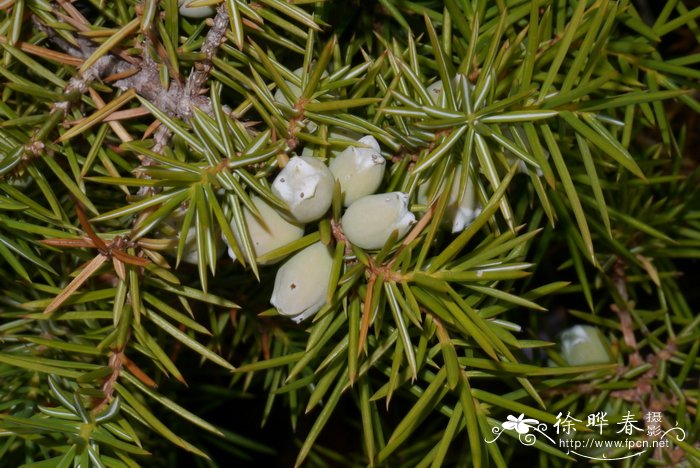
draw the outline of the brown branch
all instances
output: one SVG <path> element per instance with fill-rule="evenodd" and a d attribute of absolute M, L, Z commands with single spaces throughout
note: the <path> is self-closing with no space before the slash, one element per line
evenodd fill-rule
<path fill-rule="evenodd" d="M 69 95 L 76 91 L 80 94 L 84 94 L 88 90 L 89 86 L 92 82 L 105 76 L 124 73 L 131 67 L 131 64 L 111 54 L 107 54 L 99 59 L 91 66 L 81 74 L 76 75 L 70 79 L 64 90 L 64 94 Z M 66 52 L 72 56 L 82 60 L 90 56 L 96 49 L 89 40 L 82 38 L 76 38 L 76 46 L 70 43 L 61 37 L 52 29 L 40 22 L 36 16 L 32 16 L 32 20 L 37 28 L 46 34 L 51 41 Z M 70 109 L 71 101 L 62 101 L 54 104 L 54 109 L 66 115 Z M 74 99 L 77 100 L 77 94 Z"/>
<path fill-rule="evenodd" d="M 619 308 L 615 303 L 610 306 L 611 310 L 617 314 L 620 320 L 620 324 L 625 344 L 634 351 L 630 356 L 630 363 L 632 367 L 640 366 L 644 361 L 639 353 L 638 347 L 634 333 L 634 326 L 632 320 L 630 311 L 631 305 L 627 288 L 627 283 L 624 270 L 625 266 L 622 260 L 618 259 L 613 269 L 612 281 L 625 306 Z"/>
<path fill-rule="evenodd" d="M 169 88 L 165 89 L 161 86 L 159 66 L 149 58 L 145 57 L 140 71 L 129 77 L 115 81 L 114 85 L 123 90 L 134 88 L 138 94 L 151 102 L 168 115 L 182 118 L 186 120 L 191 117 L 193 108 L 197 107 L 207 113 L 212 113 L 210 98 L 202 95 L 202 88 L 208 77 L 212 67 L 211 61 L 225 37 L 229 19 L 225 6 L 223 4 L 218 7 L 212 26 L 207 35 L 201 49 L 206 57 L 203 61 L 196 63 L 191 72 L 185 85 L 173 80 Z"/>
<path fill-rule="evenodd" d="M 349 255 L 352 251 L 350 243 L 344 233 L 341 222 L 334 219 L 331 219 L 330 223 L 331 227 L 331 233 L 336 242 L 343 242 L 345 245 L 345 255 Z"/>
<path fill-rule="evenodd" d="M 178 80 L 172 80 L 167 90 L 161 85 L 159 65 L 149 54 L 149 43 L 152 39 L 147 36 L 140 63 L 119 51 L 105 54 L 83 72 L 70 79 L 64 90 L 65 94 L 70 96 L 70 100 L 54 103 L 54 111 L 66 116 L 73 102 L 79 102 L 79 96 L 89 91 L 92 82 L 109 78 L 114 81 L 113 86 L 124 91 L 133 89 L 141 96 L 151 102 L 168 116 L 186 119 L 191 117 L 193 108 L 197 107 L 208 113 L 212 112 L 210 98 L 201 94 L 212 68 L 212 60 L 223 40 L 230 21 L 224 4 L 218 6 L 217 13 L 201 49 L 206 58 L 194 66 L 184 87 Z M 92 268 L 86 267 L 60 295 L 50 304 L 45 313 L 49 313 L 57 308 L 105 261 L 113 254 L 115 262 L 119 263 L 118 271 L 124 269 L 123 262 L 132 263 L 129 259 L 137 260 L 136 264 L 147 261 L 112 249 L 93 233 L 86 221 L 83 227 L 88 231 L 89 237 L 96 247 L 106 248 L 107 252 L 100 252 L 91 263 Z M 124 365 L 145 384 L 153 387 L 156 383 L 126 357 L 122 348 L 113 351 L 108 363 L 112 371 L 101 386 L 105 395 L 93 411 L 97 413 L 113 399 L 114 387 Z M 78 37 L 73 45 L 61 37 L 51 28 L 44 24 L 34 15 L 32 19 L 38 29 L 46 33 L 50 41 L 65 52 L 80 61 L 92 55 L 97 48 L 88 38 Z M 171 132 L 162 124 L 156 131 L 153 149 L 160 154 L 170 142 Z M 85 19 L 69 3 L 61 2 L 70 16 L 60 15 L 59 18 L 76 26 Z M 41 151 L 44 143 L 34 140 L 27 150 Z M 154 163 L 145 156 L 140 158 L 142 165 Z M 122 140 L 131 140 L 126 134 L 121 134 Z M 92 97 L 98 101 L 99 96 L 95 92 Z M 113 242 L 120 243 L 120 238 Z"/>
<path fill-rule="evenodd" d="M 99 80 L 103 77 L 111 75 L 124 73 L 132 67 L 132 64 L 121 59 L 121 58 L 111 54 L 107 54 L 98 59 L 93 65 L 89 67 L 81 74 L 74 76 L 68 83 L 65 90 L 66 95 L 77 89 L 81 94 L 87 92 L 89 85 L 94 81 Z M 76 38 L 79 45 L 78 54 L 73 54 L 84 59 L 90 56 L 96 48 L 92 46 L 92 42 L 83 38 Z"/>
<path fill-rule="evenodd" d="M 229 16 L 224 2 L 218 6 L 216 14 L 212 22 L 212 26 L 208 32 L 201 49 L 206 58 L 200 62 L 196 63 L 194 69 L 189 76 L 185 88 L 186 94 L 190 96 L 197 96 L 200 94 L 212 68 L 212 60 L 221 44 L 225 41 L 225 36 L 229 23 Z"/>
<path fill-rule="evenodd" d="M 155 142 L 152 148 L 153 151 L 158 153 L 162 153 L 162 152 L 168 144 L 171 136 L 172 135 L 168 128 L 163 125 L 160 125 L 155 132 L 154 138 Z"/>
<path fill-rule="evenodd" d="M 106 54 L 81 74 L 71 78 L 65 89 L 66 95 L 74 92 L 85 93 L 92 82 L 110 76 L 124 75 L 124 78 L 114 81 L 114 86 L 122 90 L 135 89 L 138 94 L 151 102 L 168 115 L 187 119 L 191 116 L 193 107 L 197 107 L 211 114 L 211 105 L 209 97 L 201 95 L 202 87 L 207 80 L 212 67 L 211 61 L 221 43 L 224 41 L 229 19 L 223 3 L 218 9 L 211 28 L 206 37 L 201 50 L 207 58 L 195 65 L 185 85 L 173 80 L 167 90 L 161 85 L 159 65 L 144 52 L 138 72 L 133 73 L 133 59 L 126 60 L 123 54 L 116 55 L 111 53 Z M 70 55 L 82 59 L 90 56 L 96 49 L 91 41 L 85 38 L 76 38 L 76 45 L 71 44 L 34 17 L 33 20 L 38 28 L 45 32 L 51 41 Z M 60 102 L 54 106 L 66 112 L 70 106 L 70 102 Z"/>
<path fill-rule="evenodd" d="M 170 90 L 166 91 L 161 88 L 154 90 L 153 102 L 162 110 L 170 115 L 176 115 L 186 119 L 191 116 L 193 105 L 208 113 L 212 112 L 210 100 L 207 96 L 201 96 L 202 88 L 208 77 L 212 67 L 211 61 L 224 39 L 229 22 L 229 18 L 224 3 L 218 7 L 212 27 L 207 34 L 200 51 L 207 56 L 203 61 L 196 63 L 191 72 L 184 88 L 178 83 L 174 82 Z M 152 148 L 154 152 L 161 153 L 168 145 L 172 134 L 166 127 L 161 125 L 156 131 L 154 136 L 155 142 Z M 148 73 L 156 75 L 151 77 L 154 83 L 159 83 L 159 76 L 157 68 L 149 67 Z M 123 80 L 116 81 L 115 85 L 120 86 L 120 82 L 127 83 L 131 80 L 140 80 L 138 73 Z M 145 158 L 141 161 L 146 165 L 151 163 L 150 158 Z M 139 92 L 144 97 L 148 98 L 148 96 Z"/>
<path fill-rule="evenodd" d="M 93 414 L 98 414 L 102 409 L 105 406 L 111 402 L 114 394 L 114 384 L 116 383 L 121 372 L 122 366 L 126 357 L 121 349 L 120 351 L 114 351 L 110 356 L 108 365 L 112 369 L 112 373 L 105 380 L 102 385 L 102 390 L 105 395 L 95 407 L 93 410 Z"/>
<path fill-rule="evenodd" d="M 184 88 L 177 81 L 173 81 L 170 89 L 166 91 L 160 86 L 154 89 L 148 88 L 152 92 L 151 101 L 162 110 L 171 116 L 175 115 L 187 119 L 192 115 L 192 105 L 197 107 L 208 113 L 212 112 L 210 99 L 206 96 L 201 95 L 202 87 L 207 80 L 212 67 L 211 61 L 219 47 L 225 39 L 225 35 L 229 22 L 229 18 L 225 5 L 221 4 L 218 8 L 212 27 L 207 34 L 201 49 L 206 57 L 203 61 L 196 63 L 188 78 L 187 83 Z M 154 139 L 153 151 L 160 154 L 168 145 L 173 134 L 165 125 L 160 125 L 155 132 Z M 152 84 L 160 84 L 159 71 L 153 62 L 149 60 L 149 65 L 146 69 L 146 74 L 153 75 L 145 81 L 152 80 Z M 141 71 L 122 80 L 115 81 L 115 85 L 119 86 L 132 80 L 142 80 Z M 140 195 L 152 195 L 155 191 L 155 187 L 144 187 L 138 191 Z M 143 165 L 151 165 L 156 162 L 143 155 L 140 159 Z M 148 98 L 150 97 L 138 91 L 141 96 Z"/>

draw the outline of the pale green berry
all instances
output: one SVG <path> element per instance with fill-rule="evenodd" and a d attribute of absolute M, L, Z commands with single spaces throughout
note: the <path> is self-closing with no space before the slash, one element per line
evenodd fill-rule
<path fill-rule="evenodd" d="M 394 231 L 398 231 L 398 239 L 404 237 L 415 222 L 415 216 L 408 209 L 408 195 L 402 192 L 392 192 L 380 194 L 364 196 L 353 203 L 346 211 L 342 218 L 342 228 L 345 235 L 350 242 L 364 249 L 379 249 L 384 245 Z"/>
<path fill-rule="evenodd" d="M 318 241 L 297 253 L 279 268 L 275 280 L 274 287 L 270 302 L 278 310 L 279 314 L 290 317 L 297 323 L 313 315 L 325 305 L 330 279 L 333 259 L 327 246 Z"/>
<path fill-rule="evenodd" d="M 181 260 L 186 263 L 197 265 L 199 261 L 199 256 L 196 237 L 196 227 L 190 227 L 187 233 L 182 255 Z"/>
<path fill-rule="evenodd" d="M 193 265 L 197 265 L 199 261 L 199 253 L 197 241 L 196 230 L 193 219 L 193 225 L 188 229 L 181 257 L 181 261 Z M 185 214 L 185 210 L 178 208 L 168 220 L 164 221 L 164 230 L 174 233 L 176 239 L 179 239 Z M 223 244 L 217 234 L 214 238 L 217 258 L 220 256 L 223 250 Z M 176 242 L 171 252 L 176 256 L 178 242 Z"/>
<path fill-rule="evenodd" d="M 347 129 L 342 127 L 335 126 L 331 127 L 328 138 L 331 139 L 353 141 L 358 141 L 362 136 L 361 134 L 355 131 Z"/>
<path fill-rule="evenodd" d="M 182 16 L 190 18 L 203 18 L 212 16 L 215 12 L 215 8 L 213 6 L 189 7 L 188 5 L 194 2 L 194 0 L 179 0 L 178 3 L 179 7 L 179 11 Z"/>
<path fill-rule="evenodd" d="M 284 80 L 290 90 L 294 98 L 297 99 L 302 95 L 302 89 L 294 83 Z M 273 97 L 275 101 L 281 104 L 289 105 L 289 102 L 282 91 L 278 88 L 275 92 Z M 293 70 L 293 74 L 300 78 L 301 78 L 303 71 L 303 67 Z M 327 77 L 328 74 L 325 70 L 322 74 L 322 77 Z"/>
<path fill-rule="evenodd" d="M 275 101 L 281 104 L 289 105 L 290 104 L 281 89 L 277 88 L 273 96 Z M 301 96 L 302 91 L 300 87 L 293 83 L 285 80 L 286 84 L 290 90 L 294 98 L 297 99 Z M 301 67 L 294 70 L 293 74 L 300 78 L 302 74 L 303 67 Z"/>
<path fill-rule="evenodd" d="M 349 146 L 342 152 L 330 161 L 329 168 L 340 184 L 342 193 L 344 197 L 344 206 L 348 206 L 360 198 L 375 193 L 382 181 L 386 165 L 378 143 L 374 137 L 366 136 L 358 140 L 364 147 Z"/>
<path fill-rule="evenodd" d="M 442 98 L 444 89 L 444 85 L 442 80 L 438 79 L 426 87 L 427 92 L 431 99 L 433 104 L 437 106 L 442 106 Z M 452 88 L 456 91 L 456 87 L 460 85 L 462 79 L 466 79 L 465 75 L 457 75 L 452 82 L 455 83 Z M 470 83 L 468 84 L 470 92 L 474 90 L 474 86 Z"/>
<path fill-rule="evenodd" d="M 517 146 L 519 145 L 518 139 L 515 136 L 516 133 L 523 143 L 522 149 L 524 149 L 526 153 L 532 155 L 532 149 L 524 129 L 518 125 L 511 125 L 513 126 L 508 126 L 503 129 L 503 136 L 512 142 Z M 528 174 L 530 174 L 530 169 L 526 163 L 515 154 L 506 149 L 505 153 L 508 163 L 511 165 L 518 161 L 518 172 Z M 548 159 L 550 155 L 547 149 L 543 148 L 543 153 L 546 159 Z M 536 173 L 540 178 L 543 174 L 542 169 L 536 168 Z"/>
<path fill-rule="evenodd" d="M 594 364 L 601 364 L 611 362 L 611 357 L 609 351 L 609 346 L 599 330 L 595 327 L 587 325 L 576 325 L 562 332 L 561 337 L 561 344 L 562 356 L 568 364 L 574 366 Z"/>
<path fill-rule="evenodd" d="M 304 223 L 316 220 L 326 213 L 332 202 L 335 181 L 332 174 L 326 165 L 318 159 L 311 157 L 296 157 L 290 159 L 274 180 L 272 186 L 272 192 L 279 198 L 287 204 L 290 214 L 296 222 Z"/>
<path fill-rule="evenodd" d="M 463 192 L 460 194 L 459 184 L 455 182 L 453 185 L 450 196 L 450 200 L 456 200 L 449 206 L 448 211 L 451 221 L 451 232 L 455 233 L 463 231 L 466 227 L 470 225 L 481 212 L 481 207 L 475 192 L 475 187 L 471 180 L 467 179 Z"/>
<path fill-rule="evenodd" d="M 442 80 L 437 80 L 429 85 L 426 89 L 431 99 L 435 105 L 440 105 L 441 96 L 443 92 L 443 84 Z"/>
<path fill-rule="evenodd" d="M 260 257 L 276 249 L 286 245 L 302 237 L 304 232 L 303 226 L 286 220 L 269 204 L 259 197 L 254 196 L 250 198 L 260 214 L 260 218 L 256 217 L 247 207 L 244 211 L 244 218 L 256 257 Z M 241 245 L 241 236 L 233 221 L 231 227 L 237 242 Z M 228 253 L 233 260 L 237 257 L 229 245 Z M 259 262 L 264 265 L 276 262 Z"/>
<path fill-rule="evenodd" d="M 458 165 L 455 170 L 455 178 L 453 182 L 445 214 L 444 223 L 447 228 L 453 233 L 461 232 L 474 221 L 481 211 L 481 206 L 476 196 L 475 187 L 470 177 L 466 180 L 462 192 L 460 189 L 462 174 L 462 165 Z M 417 201 L 422 204 L 427 204 L 432 201 L 427 199 L 428 183 L 419 185 Z"/>
<path fill-rule="evenodd" d="M 272 98 L 278 103 L 287 106 L 293 105 L 295 103 L 290 103 L 282 90 L 277 88 Z M 303 90 L 298 86 L 296 84 L 289 81 L 285 81 L 295 101 L 301 97 Z M 316 123 L 307 119 L 303 119 L 298 122 L 298 125 L 306 128 L 310 133 L 314 133 L 318 127 Z M 293 74 L 300 78 L 301 78 L 303 71 L 303 66 L 294 70 Z M 328 72 L 324 71 L 322 77 L 328 76 Z"/>
<path fill-rule="evenodd" d="M 16 188 L 21 189 L 25 189 L 29 187 L 32 183 L 34 179 L 30 176 L 28 172 L 25 172 L 21 175 L 12 177 L 5 180 L 8 184 Z"/>
<path fill-rule="evenodd" d="M 362 136 L 360 133 L 340 127 L 335 126 L 330 128 L 327 138 L 329 140 L 342 140 L 350 142 L 358 141 Z M 306 145 L 302 151 L 300 156 L 315 156 L 316 147 L 313 145 Z M 342 150 L 335 149 L 331 149 L 329 154 L 336 156 L 342 152 Z"/>

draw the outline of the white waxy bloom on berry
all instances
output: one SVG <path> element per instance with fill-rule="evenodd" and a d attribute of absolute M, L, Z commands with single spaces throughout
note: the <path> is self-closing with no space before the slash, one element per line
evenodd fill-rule
<path fill-rule="evenodd" d="M 355 141 L 359 140 L 362 136 L 361 134 L 355 131 L 347 129 L 342 127 L 335 126 L 330 128 L 329 135 L 329 139 L 346 140 L 351 141 Z"/>
<path fill-rule="evenodd" d="M 196 237 L 196 227 L 190 227 L 187 233 L 182 255 L 180 260 L 186 263 L 197 265 L 199 260 L 199 256 Z"/>
<path fill-rule="evenodd" d="M 297 99 L 301 96 L 302 91 L 300 87 L 293 83 L 289 81 L 285 80 L 286 84 L 290 90 L 294 98 Z M 281 89 L 277 88 L 273 96 L 275 101 L 281 104 L 289 105 L 289 103 Z M 294 70 L 293 72 L 297 77 L 301 77 L 303 69 L 303 66 Z"/>
<path fill-rule="evenodd" d="M 278 103 L 287 106 L 294 106 L 295 102 L 294 102 L 290 103 L 285 95 L 280 88 L 277 88 L 272 98 Z M 294 101 L 297 101 L 301 97 L 303 90 L 294 83 L 284 80 L 291 93 Z M 310 133 L 314 133 L 318 127 L 316 123 L 307 119 L 298 120 L 298 125 L 306 128 Z M 301 78 L 303 71 L 303 66 L 294 70 L 293 74 L 300 78 Z M 322 77 L 328 76 L 328 72 L 324 71 Z"/>
<path fill-rule="evenodd" d="M 378 189 L 382 181 L 386 165 L 378 143 L 373 136 L 366 136 L 358 140 L 364 147 L 349 146 L 329 162 L 329 168 L 340 184 L 344 199 L 344 206 L 348 206 L 361 197 L 372 194 Z"/>
<path fill-rule="evenodd" d="M 274 180 L 272 186 L 272 192 L 287 204 L 289 211 L 296 222 L 304 223 L 316 220 L 326 213 L 332 202 L 333 193 L 335 184 L 333 175 L 324 163 L 313 157 L 297 157 L 290 159 Z"/>
<path fill-rule="evenodd" d="M 203 18 L 212 16 L 215 12 L 215 8 L 211 6 L 193 7 L 187 6 L 195 1 L 193 0 L 179 0 L 178 3 L 179 7 L 179 11 L 182 16 L 190 18 Z"/>
<path fill-rule="evenodd" d="M 26 189 L 31 185 L 34 180 L 28 173 L 29 172 L 25 172 L 21 175 L 12 177 L 7 177 L 5 180 L 8 184 L 19 189 Z"/>
<path fill-rule="evenodd" d="M 481 211 L 481 206 L 476 195 L 474 185 L 470 177 L 466 180 L 463 193 L 460 188 L 462 173 L 462 166 L 459 164 L 455 170 L 455 178 L 450 193 L 450 197 L 446 209 L 444 223 L 453 233 L 461 232 L 474 221 Z M 431 201 L 427 199 L 428 183 L 423 183 L 418 190 L 418 202 L 425 205 Z"/>
<path fill-rule="evenodd" d="M 259 197 L 255 196 L 250 198 L 260 214 L 260 218 L 256 217 L 249 209 L 245 208 L 244 213 L 244 218 L 256 257 L 260 257 L 274 250 L 290 243 L 302 237 L 304 232 L 304 227 L 286 220 L 269 204 Z M 241 245 L 241 239 L 238 230 L 232 221 L 231 227 L 237 242 Z M 229 245 L 228 253 L 233 260 L 237 257 Z M 264 265 L 276 262 L 259 262 Z"/>
<path fill-rule="evenodd" d="M 611 357 L 609 351 L 609 346 L 604 338 L 596 327 L 585 325 L 576 325 L 562 332 L 561 337 L 561 344 L 562 356 L 568 364 L 574 366 L 594 364 L 601 364 L 611 362 Z"/>
<path fill-rule="evenodd" d="M 186 263 L 194 265 L 198 265 L 200 255 L 197 241 L 196 228 L 195 226 L 189 228 L 186 238 L 181 260 Z M 215 251 L 214 255 L 218 259 L 223 253 L 223 242 L 218 238 L 218 231 L 212 235 Z"/>
<path fill-rule="evenodd" d="M 442 80 L 438 80 L 427 86 L 427 91 L 433 102 L 433 104 L 439 104 L 443 90 L 443 84 Z"/>
<path fill-rule="evenodd" d="M 270 301 L 280 314 L 291 318 L 297 323 L 313 315 L 325 305 L 327 292 L 330 280 L 333 259 L 328 247 L 321 243 L 317 242 L 297 253 L 279 268 L 275 280 L 274 289 Z"/>
<path fill-rule="evenodd" d="M 475 193 L 475 186 L 468 178 L 464 190 L 460 197 L 460 190 L 459 185 L 456 181 L 451 190 L 450 199 L 451 202 L 448 208 L 448 211 L 451 222 L 451 232 L 455 233 L 463 231 L 467 226 L 471 224 L 481 211 L 481 207 Z"/>
<path fill-rule="evenodd" d="M 392 192 L 380 194 L 364 196 L 353 203 L 346 211 L 342 218 L 342 226 L 344 234 L 350 242 L 364 249 L 381 249 L 394 231 L 398 231 L 398 240 L 406 235 L 411 227 L 415 222 L 415 215 L 408 210 L 408 195 L 402 192 Z"/>
<path fill-rule="evenodd" d="M 289 81 L 285 80 L 285 84 L 286 83 L 294 98 L 297 99 L 301 96 L 303 90 L 295 84 Z M 278 88 L 275 92 L 273 97 L 275 101 L 281 104 L 290 105 L 283 92 Z M 303 71 L 303 66 L 294 70 L 293 74 L 300 78 L 301 78 Z M 325 70 L 322 74 L 322 78 L 328 76 L 328 74 Z"/>
<path fill-rule="evenodd" d="M 193 265 L 197 265 L 199 261 L 199 251 L 197 241 L 196 228 L 193 223 L 188 229 L 181 257 L 181 261 Z M 163 228 L 168 234 L 172 233 L 175 237 L 176 241 L 171 251 L 173 255 L 177 254 L 179 239 L 185 214 L 185 210 L 176 210 L 170 218 L 164 222 Z M 214 238 L 216 252 L 215 254 L 217 258 L 222 254 L 222 243 L 218 238 L 218 233 Z"/>
<path fill-rule="evenodd" d="M 444 90 L 444 85 L 442 80 L 438 79 L 426 87 L 427 92 L 431 99 L 433 104 L 437 106 L 441 104 L 442 95 Z M 452 88 L 454 93 L 458 93 L 457 87 L 461 86 L 462 80 L 467 78 L 463 75 L 457 74 L 452 81 L 453 85 Z M 470 92 L 474 90 L 474 84 L 468 83 L 469 90 Z"/>
<path fill-rule="evenodd" d="M 523 142 L 522 150 L 523 148 L 526 153 L 532 156 L 533 152 L 527 136 L 524 129 L 519 125 L 514 125 L 510 126 L 506 126 L 503 130 L 503 136 L 508 139 L 516 145 L 520 145 L 516 138 L 515 133 Z M 521 159 L 518 156 L 507 149 L 505 149 L 505 153 L 508 163 L 511 165 L 518 161 L 518 172 L 526 174 L 530 174 L 530 167 Z M 537 168 L 536 173 L 538 177 L 543 177 L 543 171 L 539 168 Z M 542 148 L 546 159 L 549 159 L 549 153 L 546 148 Z"/>
<path fill-rule="evenodd" d="M 331 127 L 327 139 L 332 140 L 358 141 L 363 136 L 360 133 L 340 127 Z M 307 144 L 302 151 L 300 155 L 303 156 L 314 156 L 317 146 L 311 144 Z M 329 154 L 336 156 L 344 150 L 344 147 L 342 150 L 336 149 L 331 149 Z"/>

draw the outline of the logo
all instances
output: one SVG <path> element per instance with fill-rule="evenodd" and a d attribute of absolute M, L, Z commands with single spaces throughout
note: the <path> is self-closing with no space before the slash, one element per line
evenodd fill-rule
<path fill-rule="evenodd" d="M 673 426 L 663 422 L 662 412 L 647 412 L 641 422 L 629 411 L 621 417 L 612 419 L 618 422 L 609 423 L 608 412 L 602 411 L 587 415 L 586 420 L 577 419 L 568 412 L 565 416 L 560 412 L 551 428 L 547 424 L 531 418 L 526 418 L 524 414 L 517 416 L 509 415 L 501 425 L 492 427 L 492 433 L 495 437 L 490 440 L 483 438 L 489 444 L 496 442 L 504 432 L 518 439 L 522 445 L 531 446 L 538 442 L 547 443 L 557 448 L 565 450 L 567 455 L 574 455 L 586 459 L 603 461 L 622 460 L 639 456 L 651 448 L 670 448 L 674 442 L 683 442 L 687 434 L 677 423 Z M 556 438 L 547 434 L 548 430 L 556 433 Z"/>

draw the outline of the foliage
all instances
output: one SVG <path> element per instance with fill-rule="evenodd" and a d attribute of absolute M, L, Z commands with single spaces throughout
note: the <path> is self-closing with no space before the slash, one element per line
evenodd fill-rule
<path fill-rule="evenodd" d="M 258 0 L 198 1 L 219 8 L 211 20 L 181 17 L 176 0 L 60 2 L 13 0 L 0 3 L 0 318 L 0 457 L 7 466 L 150 466 L 174 464 L 184 449 L 199 464 L 225 464 L 224 452 L 247 460 L 271 456 L 275 448 L 249 435 L 271 419 L 275 441 L 297 438 L 296 463 L 309 465 L 504 466 L 526 453 L 545 466 L 565 466 L 575 460 L 557 447 L 522 448 L 484 442 L 508 414 L 522 414 L 553 425 L 557 413 L 661 411 L 689 433 L 670 450 L 650 451 L 629 464 L 699 463 L 697 406 L 700 321 L 683 273 L 699 257 L 700 215 L 695 165 L 683 158 L 695 119 L 674 119 L 670 105 L 688 115 L 698 111 L 698 55 L 663 56 L 656 47 L 681 30 L 697 45 L 699 8 L 669 0 L 651 22 L 630 1 L 392 0 L 366 2 Z M 306 226 L 305 237 L 256 260 L 243 211 L 257 213 L 252 194 L 285 208 L 269 189 L 272 178 L 291 156 L 307 149 L 323 161 L 350 143 L 331 134 L 338 130 L 376 137 L 388 164 L 382 190 L 407 192 L 418 222 L 405 239 L 392 238 L 378 253 L 347 244 L 338 223 L 342 211 L 338 191 L 329 217 Z M 285 257 L 321 239 L 335 254 L 326 306 L 299 326 L 279 315 L 268 303 L 277 267 L 258 264 Z M 574 322 L 596 325 L 611 343 L 612 363 L 570 367 L 556 345 L 557 333 Z M 442 229 L 453 184 L 463 190 L 472 182 L 483 210 L 462 233 L 451 234 Z M 261 403 L 256 419 L 229 424 L 215 414 L 226 410 L 234 420 L 253 397 Z M 333 426 L 351 432 L 351 453 L 334 450 Z M 235 253 L 236 262 L 222 255 L 222 237 Z M 444 88 L 437 99 L 429 93 L 438 79 Z M 427 203 L 418 202 L 419 186 L 427 187 Z M 184 261 L 196 247 L 195 264 Z"/>

